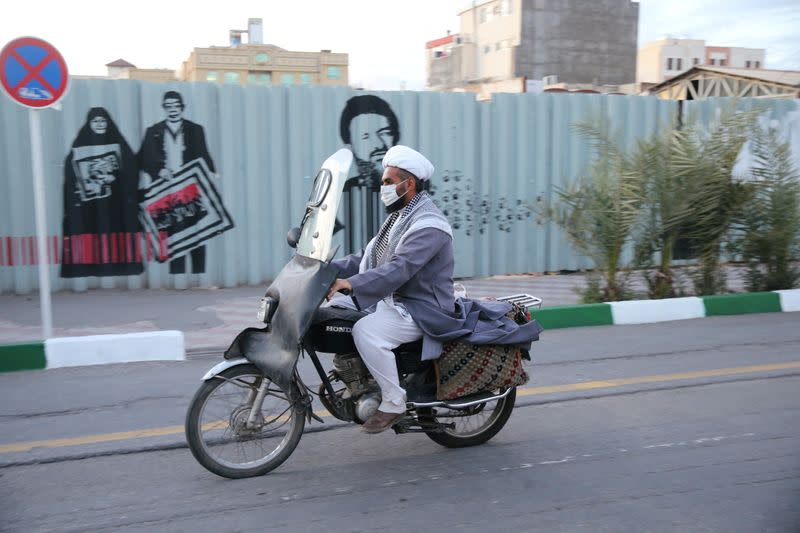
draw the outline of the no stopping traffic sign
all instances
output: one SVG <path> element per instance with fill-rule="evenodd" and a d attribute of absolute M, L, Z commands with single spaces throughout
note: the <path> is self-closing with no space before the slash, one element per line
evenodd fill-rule
<path fill-rule="evenodd" d="M 50 44 L 44 40 L 32 37 L 21 37 L 11 41 L 0 51 L 0 84 L 8 95 L 16 102 L 27 107 L 40 109 L 52 106 L 63 96 L 67 88 L 69 79 L 66 63 L 60 53 Z"/>

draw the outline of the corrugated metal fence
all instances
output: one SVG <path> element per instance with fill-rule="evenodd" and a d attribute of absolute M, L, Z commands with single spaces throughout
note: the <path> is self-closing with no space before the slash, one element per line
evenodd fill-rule
<path fill-rule="evenodd" d="M 469 94 L 416 92 L 374 92 L 374 97 L 388 104 L 389 112 L 372 97 L 355 106 L 357 119 L 342 126 L 342 115 L 350 99 L 368 95 L 345 88 L 276 87 L 268 88 L 196 83 L 158 84 L 124 80 L 74 80 L 61 110 L 42 111 L 50 273 L 54 290 L 82 290 L 95 287 L 132 289 L 257 284 L 274 277 L 291 253 L 284 240 L 287 230 L 299 223 L 315 172 L 326 156 L 346 144 L 341 133 L 350 131 L 353 151 L 366 162 L 377 140 L 388 146 L 396 142 L 413 146 L 428 156 L 437 168 L 432 181 L 434 198 L 442 206 L 455 227 L 456 275 L 460 277 L 589 267 L 587 260 L 576 255 L 561 233 L 550 223 L 537 221 L 536 206 L 552 197 L 553 189 L 578 175 L 592 158 L 588 146 L 570 127 L 578 121 L 604 119 L 630 143 L 667 123 L 677 110 L 676 102 L 647 97 L 548 94 L 538 95 L 496 95 L 491 103 L 479 103 Z M 135 154 L 145 141 L 145 131 L 165 119 L 164 97 L 167 90 L 177 91 L 185 105 L 183 118 L 202 126 L 208 153 L 218 176 L 211 177 L 236 227 L 204 242 L 207 260 L 195 273 L 171 274 L 168 262 L 157 262 L 158 247 L 140 246 L 144 272 L 139 275 L 62 278 L 62 222 L 64 211 L 65 160 L 91 108 L 103 107 Z M 27 111 L 2 98 L 0 104 L 0 291 L 26 293 L 37 287 L 33 198 Z M 342 213 L 340 219 L 351 224 L 336 236 L 339 242 L 361 246 L 371 230 L 364 211 L 375 198 L 368 188 L 356 186 L 349 197 L 353 215 Z M 368 161 L 352 174 L 366 176 L 360 183 L 370 182 Z M 694 104 L 709 117 L 719 103 Z"/>

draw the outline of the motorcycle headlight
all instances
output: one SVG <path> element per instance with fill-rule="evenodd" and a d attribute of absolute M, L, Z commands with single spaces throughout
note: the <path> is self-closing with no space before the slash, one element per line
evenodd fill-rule
<path fill-rule="evenodd" d="M 257 314 L 258 320 L 264 323 L 270 323 L 273 316 L 277 308 L 277 300 L 268 296 L 261 299 L 259 310 Z"/>

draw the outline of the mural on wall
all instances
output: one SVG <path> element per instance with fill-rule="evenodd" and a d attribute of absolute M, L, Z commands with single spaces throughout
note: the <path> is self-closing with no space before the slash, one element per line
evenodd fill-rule
<path fill-rule="evenodd" d="M 342 226 L 346 228 L 345 249 L 351 251 L 355 248 L 364 244 L 355 242 L 354 213 L 358 210 L 364 215 L 366 237 L 370 238 L 375 235 L 380 227 L 383 212 L 379 197 L 380 186 L 383 172 L 382 159 L 388 149 L 398 144 L 400 137 L 400 125 L 394 112 L 386 101 L 374 95 L 357 95 L 348 100 L 341 114 L 339 127 L 341 139 L 353 152 L 357 174 L 346 181 L 345 186 L 344 204 L 345 222 Z"/>
<path fill-rule="evenodd" d="M 363 216 L 365 237 L 370 238 L 378 232 L 384 212 L 379 201 L 380 180 L 383 172 L 382 159 L 388 149 L 400 141 L 400 127 L 397 117 L 388 102 L 375 95 L 360 95 L 348 99 L 340 118 L 340 138 L 353 152 L 356 165 L 357 175 L 346 181 L 345 188 L 345 224 L 337 227 L 346 227 L 345 248 L 350 251 L 363 245 L 355 241 L 355 214 L 360 211 Z M 440 171 L 429 186 L 429 193 L 451 223 L 454 230 L 462 230 L 467 236 L 481 235 L 487 232 L 491 224 L 499 231 L 510 233 L 515 222 L 529 221 L 533 218 L 534 209 L 532 204 L 521 199 L 498 198 L 494 204 L 488 194 L 481 194 L 474 189 L 475 180 L 464 176 L 459 169 Z M 363 191 L 360 197 L 355 191 Z"/>
<path fill-rule="evenodd" d="M 89 109 L 86 121 L 80 129 L 65 160 L 64 169 L 61 276 L 67 278 L 91 276 L 139 275 L 143 270 L 140 233 L 138 184 L 139 176 L 137 161 L 131 149 L 107 111 L 99 106 Z"/>
<path fill-rule="evenodd" d="M 163 95 L 162 107 L 166 115 L 165 119 L 147 128 L 138 157 L 141 168 L 146 177 L 143 191 L 142 216 L 151 238 L 166 239 L 166 247 L 171 274 L 186 273 L 186 255 L 190 256 L 192 273 L 205 273 L 206 254 L 205 241 L 234 227 L 234 223 L 225 208 L 213 181 L 216 174 L 214 163 L 208 151 L 203 126 L 184 118 L 185 105 L 181 94 L 176 91 L 168 91 Z"/>
<path fill-rule="evenodd" d="M 509 199 L 503 196 L 499 197 L 494 204 L 488 194 L 481 194 L 475 190 L 475 180 L 464 176 L 460 170 L 445 169 L 431 185 L 430 193 L 434 201 L 448 219 L 455 231 L 462 230 L 466 236 L 481 235 L 486 233 L 493 221 L 496 229 L 510 234 L 515 223 L 532 220 L 534 211 L 532 203 L 522 199 Z"/>

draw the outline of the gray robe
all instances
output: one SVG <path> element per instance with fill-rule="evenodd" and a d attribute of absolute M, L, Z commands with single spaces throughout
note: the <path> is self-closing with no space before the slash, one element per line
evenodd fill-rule
<path fill-rule="evenodd" d="M 364 311 L 390 295 L 395 303 L 403 306 L 423 332 L 422 360 L 436 359 L 441 355 L 443 342 L 459 338 L 473 344 L 513 344 L 528 349 L 542 329 L 536 321 L 520 326 L 504 316 L 512 306 L 504 302 L 483 302 L 455 299 L 453 288 L 454 259 L 451 233 L 435 227 L 426 227 L 406 234 L 389 261 L 373 269 L 364 269 L 364 250 L 333 262 L 340 270 L 339 277 L 347 279 L 352 286 L 353 301 Z"/>

